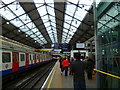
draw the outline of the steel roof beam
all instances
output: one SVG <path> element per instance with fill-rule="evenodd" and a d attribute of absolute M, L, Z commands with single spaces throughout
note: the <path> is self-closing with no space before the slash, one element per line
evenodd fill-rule
<path fill-rule="evenodd" d="M 57 13 L 59 12 L 55 9 L 54 9 L 55 13 L 56 25 L 57 35 L 58 43 L 61 43 L 62 41 L 62 36 L 63 28 L 64 22 L 63 24 L 65 15 L 64 13 Z M 55 0 L 54 1 L 54 8 L 55 8 L 62 10 L 62 12 L 65 12 L 66 2 L 55 2 Z M 60 24 L 62 26 L 61 29 L 57 29 L 59 28 L 58 24 Z M 61 20 L 60 21 L 56 18 L 60 18 Z M 60 16 L 59 17 L 59 15 L 60 15 Z M 60 22 L 61 21 L 63 22 Z M 59 33 L 60 32 L 62 33 Z"/>
<path fill-rule="evenodd" d="M 44 35 L 43 31 L 41 29 L 40 27 L 38 27 L 39 31 L 42 33 L 43 37 L 47 40 L 48 43 L 52 43 L 52 42 L 44 25 L 43 21 L 40 16 L 37 10 L 36 11 L 37 7 L 35 6 L 35 4 L 33 4 L 31 5 L 30 3 L 27 3 L 27 4 L 30 4 L 32 8 L 29 8 L 25 5 L 26 3 L 19 2 L 22 7 L 24 9 L 25 12 L 28 12 L 29 10 L 28 9 L 32 9 L 32 11 L 35 11 L 36 12 L 35 15 L 37 15 L 39 18 L 38 21 L 40 21 L 43 25 L 44 28 L 43 30 L 45 31 L 45 33 L 47 33 L 47 35 Z M 34 23 L 37 26 L 38 23 L 35 22 L 35 21 L 33 21 L 35 17 L 32 17 L 30 14 L 30 13 L 27 13 L 28 15 Z M 33 10 L 33 9 L 35 9 Z M 44 6 L 44 5 L 43 6 Z"/>

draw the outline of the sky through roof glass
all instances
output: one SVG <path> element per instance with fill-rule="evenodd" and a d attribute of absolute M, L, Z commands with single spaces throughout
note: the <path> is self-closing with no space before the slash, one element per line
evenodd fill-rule
<path fill-rule="evenodd" d="M 19 27 L 19 29 L 27 34 L 27 36 L 29 36 L 35 40 L 35 42 L 37 42 L 41 44 L 42 45 L 47 43 L 48 42 L 44 39 L 41 40 L 41 36 L 43 39 L 43 36 L 39 31 L 32 21 L 31 20 L 27 14 L 25 14 L 25 12 L 21 6 L 20 7 L 19 3 L 14 0 L 3 0 L 2 3 L 3 1 L 3 5 L 8 4 L 12 2 L 15 2 L 11 4 L 4 8 L 1 8 L 0 10 L 0 14 L 5 18 L 11 22 L 11 23 L 17 27 Z"/>
<path fill-rule="evenodd" d="M 68 23 L 64 23 L 64 27 L 68 29 L 69 30 L 63 29 L 64 32 L 63 33 L 65 36 L 62 37 L 62 43 L 69 43 L 69 42 L 74 34 L 81 23 L 81 22 L 85 16 L 87 12 L 86 10 L 90 10 L 89 9 L 91 6 L 93 2 L 93 0 L 67 0 L 66 12 L 65 13 L 65 19 L 64 17 L 65 22 L 66 22 Z M 67 34 L 64 33 L 67 32 Z"/>
<path fill-rule="evenodd" d="M 5 18 L 8 20 L 17 27 L 19 27 L 20 30 L 24 32 L 29 36 L 42 45 L 47 44 L 47 42 L 46 40 L 38 29 L 29 17 L 28 14 L 26 14 L 22 7 L 19 4 L 19 3 L 14 0 L 2 0 L 3 2 L 4 3 L 0 5 L 0 7 L 2 7 L 6 4 L 13 2 L 12 4 L 8 5 L 5 7 L 0 9 L 0 14 Z M 83 19 L 88 12 L 88 11 L 91 6 L 93 2 L 93 0 L 67 0 L 66 2 L 66 6 L 65 10 L 64 19 L 63 29 L 62 36 L 62 43 L 69 43 L 69 42 L 73 36 L 77 29 L 80 25 Z M 54 6 L 54 0 L 33 0 L 41 18 L 47 31 L 52 42 L 53 43 L 58 43 L 57 34 L 56 26 L 56 22 Z"/>

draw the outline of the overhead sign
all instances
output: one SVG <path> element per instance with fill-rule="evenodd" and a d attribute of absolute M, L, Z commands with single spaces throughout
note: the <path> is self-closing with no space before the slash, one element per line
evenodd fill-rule
<path fill-rule="evenodd" d="M 68 49 L 68 44 L 62 44 L 62 49 L 64 50 Z"/>
<path fill-rule="evenodd" d="M 76 43 L 76 48 L 85 48 L 85 44 L 83 43 Z"/>
<path fill-rule="evenodd" d="M 59 44 L 55 43 L 53 48 L 56 49 L 60 48 L 59 47 Z"/>
<path fill-rule="evenodd" d="M 59 51 L 60 53 L 61 49 L 54 49 L 54 51 Z"/>

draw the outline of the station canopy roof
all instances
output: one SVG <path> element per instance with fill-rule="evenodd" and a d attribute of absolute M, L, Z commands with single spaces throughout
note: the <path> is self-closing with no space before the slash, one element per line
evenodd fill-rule
<path fill-rule="evenodd" d="M 90 38 L 94 36 L 93 23 L 93 8 L 92 3 L 93 5 L 93 0 L 1 0 L 0 3 L 0 16 L 2 19 L 2 35 L 9 38 L 33 47 L 38 48 L 41 46 L 49 46 L 54 43 L 58 43 L 61 44 L 63 43 L 74 44 L 79 41 L 80 42 L 84 42 Z"/>

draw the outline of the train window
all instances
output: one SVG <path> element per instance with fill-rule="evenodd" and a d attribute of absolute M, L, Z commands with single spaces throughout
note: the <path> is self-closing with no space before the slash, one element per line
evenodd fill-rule
<path fill-rule="evenodd" d="M 39 54 L 38 59 L 40 59 L 40 55 Z"/>
<path fill-rule="evenodd" d="M 36 58 L 35 56 L 37 55 L 33 55 L 33 60 L 37 59 Z"/>
<path fill-rule="evenodd" d="M 17 54 L 13 53 L 13 62 L 19 61 L 19 54 Z"/>
<path fill-rule="evenodd" d="M 37 59 L 38 61 L 39 57 L 37 54 Z"/>
<path fill-rule="evenodd" d="M 25 61 L 25 55 L 24 54 L 20 54 L 20 57 L 21 61 Z"/>
<path fill-rule="evenodd" d="M 6 52 L 2 52 L 2 62 L 5 63 L 10 62 L 11 61 L 11 57 L 10 53 Z"/>
<path fill-rule="evenodd" d="M 29 55 L 30 59 L 31 60 L 32 60 L 31 55 Z"/>

